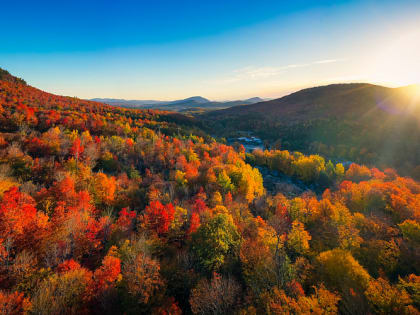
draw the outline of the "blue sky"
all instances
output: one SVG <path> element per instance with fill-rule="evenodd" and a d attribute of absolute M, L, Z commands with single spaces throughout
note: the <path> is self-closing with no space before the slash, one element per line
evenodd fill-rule
<path fill-rule="evenodd" d="M 86 98 L 107 97 L 134 99 L 173 99 L 197 95 L 213 99 L 237 99 L 255 96 L 276 97 L 303 87 L 337 82 L 364 81 L 394 86 L 418 82 L 420 70 L 420 1 L 263 1 L 158 1 L 115 1 L 10 1 L 2 4 L 0 55 L 0 66 L 27 80 L 29 84 L 50 92 Z"/>

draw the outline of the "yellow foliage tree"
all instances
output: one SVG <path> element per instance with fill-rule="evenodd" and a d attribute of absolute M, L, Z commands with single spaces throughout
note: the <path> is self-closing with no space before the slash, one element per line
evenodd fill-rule
<path fill-rule="evenodd" d="M 103 173 L 97 173 L 94 177 L 94 194 L 96 198 L 96 202 L 98 203 L 102 203 L 107 204 L 112 203 L 114 200 L 114 196 L 116 188 L 116 181 L 114 176 L 109 177 Z"/>

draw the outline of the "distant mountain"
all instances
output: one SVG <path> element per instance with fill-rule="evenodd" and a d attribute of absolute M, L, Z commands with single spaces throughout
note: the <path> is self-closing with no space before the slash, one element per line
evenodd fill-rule
<path fill-rule="evenodd" d="M 254 98 L 250 98 L 243 101 L 246 102 L 250 104 L 255 103 L 261 102 L 265 101 L 265 100 L 259 97 L 252 97 Z"/>
<path fill-rule="evenodd" d="M 188 103 L 190 103 L 189 102 L 198 104 L 202 104 L 211 102 L 211 101 L 203 97 L 199 96 L 193 96 L 195 97 L 191 97 L 181 100 L 174 101 L 167 103 L 170 104 Z"/>
<path fill-rule="evenodd" d="M 413 115 L 420 112 L 420 107 L 412 105 L 413 101 L 419 102 L 420 99 L 412 100 L 412 94 L 413 86 L 398 88 L 389 88 L 376 85 L 360 83 L 361 84 L 336 84 L 305 89 L 291 94 L 281 98 L 263 102 L 245 107 L 233 107 L 220 111 L 216 111 L 209 114 L 213 117 L 219 116 L 224 118 L 227 115 L 237 115 L 241 116 L 253 113 L 257 114 L 272 120 L 281 120 L 290 124 L 297 121 L 304 121 L 308 119 L 332 117 L 342 118 L 351 116 L 354 117 L 370 117 L 373 113 L 387 116 L 390 111 L 400 115 Z"/>
<path fill-rule="evenodd" d="M 262 101 L 263 99 L 256 97 L 244 100 L 228 101 L 219 102 L 215 101 L 211 101 L 201 96 L 195 96 L 184 99 L 171 101 L 143 100 L 127 100 L 123 99 L 101 98 L 94 98 L 93 101 L 102 102 L 110 105 L 134 108 L 143 108 L 160 109 L 174 111 L 186 111 L 199 108 L 205 111 L 228 108 L 229 107 L 241 105 L 247 105 Z"/>
<path fill-rule="evenodd" d="M 398 88 L 391 88 L 363 83 L 356 84 L 337 84 L 305 89 L 281 98 L 244 106 L 236 106 L 199 115 L 205 124 L 210 127 L 210 132 L 224 136 L 234 136 L 238 130 L 251 131 L 265 140 L 278 143 L 282 148 L 320 153 L 334 158 L 350 160 L 355 162 L 388 166 L 407 169 L 420 164 L 420 95 L 415 93 L 419 89 L 413 86 Z"/>

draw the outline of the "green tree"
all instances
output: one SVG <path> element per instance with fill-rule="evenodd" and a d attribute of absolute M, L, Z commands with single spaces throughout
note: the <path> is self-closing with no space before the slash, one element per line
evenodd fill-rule
<path fill-rule="evenodd" d="M 231 191 L 233 191 L 234 187 L 234 186 L 231 182 L 231 180 L 229 176 L 227 175 L 225 171 L 221 171 L 223 172 L 220 172 L 217 178 L 217 182 L 223 190 L 225 193 Z"/>
<path fill-rule="evenodd" d="M 370 277 L 368 273 L 348 251 L 336 248 L 336 249 L 331 250 L 320 253 L 317 258 L 319 276 L 324 280 L 326 284 L 335 289 L 347 290 L 348 289 L 365 289 L 369 283 Z"/>
<path fill-rule="evenodd" d="M 401 230 L 404 237 L 415 244 L 419 245 L 420 243 L 420 224 L 413 220 L 405 220 L 403 223 L 399 224 L 399 226 Z"/>
<path fill-rule="evenodd" d="M 296 253 L 301 254 L 302 254 L 306 253 L 309 249 L 309 240 L 311 240 L 311 236 L 309 234 L 304 228 L 304 224 L 303 224 L 297 220 L 295 220 L 292 224 L 292 228 L 288 235 L 287 242 L 288 247 Z"/>
<path fill-rule="evenodd" d="M 226 214 L 219 214 L 206 223 L 200 226 L 200 227 L 196 232 L 192 234 L 192 238 L 191 249 L 201 267 L 206 271 L 210 272 L 218 270 L 225 262 L 226 257 L 234 251 L 239 244 L 239 235 L 236 227 L 230 215 Z"/>

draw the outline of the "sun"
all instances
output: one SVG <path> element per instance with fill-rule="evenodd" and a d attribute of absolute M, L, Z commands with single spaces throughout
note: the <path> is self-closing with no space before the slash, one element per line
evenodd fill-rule
<path fill-rule="evenodd" d="M 420 84 L 413 84 L 406 87 L 406 90 L 412 98 L 416 100 L 420 100 Z"/>
<path fill-rule="evenodd" d="M 371 75 L 374 81 L 386 85 L 396 87 L 406 86 L 415 83 L 419 83 L 420 61 L 418 52 L 420 51 L 420 30 L 416 30 L 402 31 L 398 39 L 379 45 L 377 50 L 374 55 L 371 66 Z M 410 89 L 414 94 L 418 94 L 420 89 L 418 84 L 412 86 Z"/>

